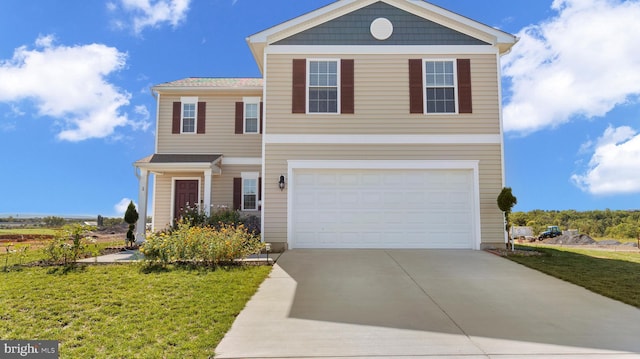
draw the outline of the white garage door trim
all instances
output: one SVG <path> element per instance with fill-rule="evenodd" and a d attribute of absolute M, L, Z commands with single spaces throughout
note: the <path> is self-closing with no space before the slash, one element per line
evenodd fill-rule
<path fill-rule="evenodd" d="M 287 239 L 289 248 L 295 248 L 295 244 L 293 241 L 293 235 L 294 231 L 293 226 L 293 195 L 295 191 L 294 170 L 299 169 L 365 169 L 369 170 L 373 169 L 388 170 L 472 170 L 473 176 L 473 249 L 480 250 L 481 235 L 480 212 L 479 161 L 468 160 L 456 161 L 432 161 L 426 160 L 422 161 L 402 160 L 398 161 L 388 160 L 374 161 L 376 160 L 288 160 L 288 176 L 287 222 Z"/>

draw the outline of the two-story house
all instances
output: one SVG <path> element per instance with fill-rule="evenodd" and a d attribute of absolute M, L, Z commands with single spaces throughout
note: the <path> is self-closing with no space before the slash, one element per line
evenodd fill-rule
<path fill-rule="evenodd" d="M 480 248 L 504 245 L 503 217 L 495 201 L 505 183 L 501 110 L 500 57 L 516 43 L 516 37 L 421 0 L 342 0 L 248 37 L 247 42 L 262 73 L 263 79 L 229 79 L 199 78 L 178 80 L 153 87 L 158 100 L 156 154 L 135 163 L 139 174 L 141 219 L 146 215 L 148 174 L 155 173 L 153 218 L 155 231 L 169 225 L 186 203 L 197 203 L 206 209 L 223 205 L 247 212 L 261 213 L 263 239 L 276 248 Z"/>

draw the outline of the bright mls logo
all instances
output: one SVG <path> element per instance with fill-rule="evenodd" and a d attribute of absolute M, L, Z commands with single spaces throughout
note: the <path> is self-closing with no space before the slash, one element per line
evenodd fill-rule
<path fill-rule="evenodd" d="M 23 340 L 13 340 L 9 341 L 0 341 L 0 358 L 6 359 L 21 358 L 53 359 L 58 359 L 58 341 L 41 341 L 33 340 L 29 341 Z"/>

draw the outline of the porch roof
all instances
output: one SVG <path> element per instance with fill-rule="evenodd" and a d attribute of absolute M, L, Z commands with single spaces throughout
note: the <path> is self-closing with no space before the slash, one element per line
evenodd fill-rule
<path fill-rule="evenodd" d="M 222 154 L 153 154 L 135 162 L 134 167 L 143 168 L 153 171 L 199 170 L 210 169 L 219 169 L 217 166 L 220 162 L 223 156 Z"/>

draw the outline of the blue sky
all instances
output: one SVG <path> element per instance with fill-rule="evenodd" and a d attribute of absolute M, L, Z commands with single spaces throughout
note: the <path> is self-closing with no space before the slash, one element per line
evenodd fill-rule
<path fill-rule="evenodd" d="M 154 152 L 155 102 L 149 90 L 152 85 L 192 76 L 227 77 L 257 77 L 261 76 L 245 42 L 245 37 L 333 2 L 329 0 L 65 0 L 63 9 L 58 2 L 47 0 L 1 0 L 0 13 L 0 215 L 35 214 L 121 216 L 130 198 L 137 201 L 137 180 L 131 163 Z M 640 209 L 640 69 L 640 1 L 598 0 L 495 0 L 488 2 L 469 0 L 431 0 L 434 4 L 519 36 L 521 40 L 503 60 L 503 84 L 506 178 L 519 200 L 515 210 L 550 209 Z"/>

